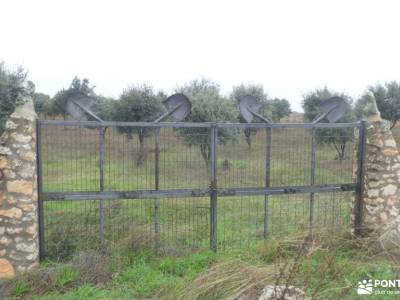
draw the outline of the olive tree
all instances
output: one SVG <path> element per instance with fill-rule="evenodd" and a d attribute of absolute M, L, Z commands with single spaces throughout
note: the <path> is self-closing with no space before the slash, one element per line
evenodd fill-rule
<path fill-rule="evenodd" d="M 33 97 L 34 106 L 35 110 L 38 115 L 39 116 L 44 118 L 45 120 L 50 108 L 51 102 L 51 98 L 49 95 L 42 93 L 35 93 Z"/>
<path fill-rule="evenodd" d="M 393 81 L 385 84 L 377 84 L 373 86 L 368 87 L 368 91 L 372 93 L 376 100 L 377 106 L 383 118 L 391 122 L 391 129 L 394 127 L 400 118 L 400 82 Z M 355 111 L 358 118 L 362 118 L 362 110 L 367 100 L 368 94 L 365 92 L 357 102 L 355 107 Z"/>
<path fill-rule="evenodd" d="M 90 86 L 89 79 L 85 78 L 81 80 L 77 77 L 74 77 L 68 89 L 63 89 L 57 92 L 56 95 L 52 98 L 48 113 L 50 115 L 55 116 L 62 115 L 65 121 L 67 113 L 65 109 L 66 102 L 71 93 L 78 91 L 88 96 L 94 97 L 95 95 L 94 90 L 95 86 Z"/>
<path fill-rule="evenodd" d="M 0 62 L 0 135 L 2 134 L 5 128 L 5 123 L 10 114 L 14 112 L 16 106 L 23 103 L 23 96 L 25 91 L 24 86 L 26 79 L 26 73 L 21 67 L 15 71 L 8 70 L 3 62 Z"/>
<path fill-rule="evenodd" d="M 264 91 L 263 85 L 250 84 L 246 85 L 242 84 L 234 87 L 230 97 L 234 103 L 238 103 L 241 97 L 249 95 L 254 97 L 257 101 L 257 103 L 260 107 L 259 112 L 262 115 L 271 118 L 272 116 L 270 108 L 268 104 L 268 95 Z M 245 128 L 243 131 L 249 149 L 251 149 L 251 137 L 257 133 L 257 129 L 253 128 Z M 241 115 L 239 111 L 237 118 L 241 123 L 245 123 L 246 121 Z"/>
<path fill-rule="evenodd" d="M 327 144 L 333 147 L 337 153 L 337 158 L 341 161 L 344 159 L 347 143 L 351 141 L 353 136 L 352 129 L 350 128 L 337 128 L 333 129 L 325 128 L 319 128 L 316 132 L 316 136 L 317 142 Z M 311 122 L 322 113 L 320 109 L 320 104 L 325 100 L 331 97 L 336 96 L 344 98 L 348 103 L 352 104 L 352 99 L 348 96 L 342 93 L 331 91 L 325 87 L 326 88 L 316 90 L 304 95 L 303 98 L 302 104 L 304 111 L 304 117 L 306 122 Z M 354 111 L 349 109 L 340 120 L 342 122 L 353 122 L 355 119 Z"/>
<path fill-rule="evenodd" d="M 113 104 L 112 117 L 114 121 L 129 122 L 151 122 L 161 115 L 164 110 L 161 98 L 158 94 L 156 94 L 151 86 L 143 85 L 138 85 L 136 86 L 132 86 L 125 90 L 123 92 L 118 101 Z M 144 139 L 149 136 L 155 131 L 150 128 L 130 127 L 118 127 L 119 132 L 127 135 L 128 139 L 132 139 L 134 135 L 138 135 L 139 145 L 139 155 L 137 159 L 137 164 L 142 164 L 144 157 Z"/>
<path fill-rule="evenodd" d="M 290 115 L 292 111 L 291 110 L 289 101 L 285 99 L 275 98 L 267 102 L 269 109 L 271 112 L 271 118 L 273 122 L 279 122 L 282 118 Z"/>
<path fill-rule="evenodd" d="M 255 98 L 259 107 L 259 112 L 261 115 L 266 117 L 274 122 L 278 122 L 282 117 L 287 116 L 291 113 L 290 104 L 286 99 L 280 99 L 278 98 L 270 99 L 264 89 L 262 85 L 254 84 L 241 84 L 241 85 L 233 87 L 233 90 L 230 96 L 233 102 L 238 103 L 239 99 L 243 96 L 249 95 Z M 257 133 L 257 129 L 253 128 L 247 128 L 243 131 L 249 148 L 251 148 L 251 137 Z M 238 118 L 241 123 L 246 122 L 239 112 Z"/>
<path fill-rule="evenodd" d="M 220 88 L 218 84 L 212 81 L 205 79 L 195 80 L 177 89 L 176 91 L 184 94 L 189 98 L 192 103 L 192 111 L 190 115 L 186 120 L 189 122 L 232 122 L 237 120 L 237 110 L 229 99 L 226 98 L 221 95 Z M 208 128 L 181 128 L 177 130 L 179 136 L 183 138 L 186 143 L 191 146 L 198 146 L 208 170 L 211 153 L 210 134 Z M 218 131 L 218 143 L 225 144 L 229 141 L 234 138 L 235 132 L 234 130 L 220 128 Z"/>
<path fill-rule="evenodd" d="M 101 95 L 96 95 L 91 98 L 93 98 L 93 102 L 91 106 L 91 111 L 97 116 L 103 120 L 108 121 L 112 121 L 114 116 L 113 114 L 114 108 L 114 106 L 117 102 L 117 100 L 113 98 L 109 97 L 105 97 Z"/>

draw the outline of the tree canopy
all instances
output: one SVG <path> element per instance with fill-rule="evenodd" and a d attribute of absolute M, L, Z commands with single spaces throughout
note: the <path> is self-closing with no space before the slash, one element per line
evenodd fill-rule
<path fill-rule="evenodd" d="M 5 128 L 5 123 L 9 115 L 13 113 L 16 106 L 23 103 L 23 96 L 25 91 L 24 86 L 26 79 L 26 73 L 21 67 L 15 71 L 8 70 L 3 62 L 0 62 L 0 135 L 2 134 Z"/>
<path fill-rule="evenodd" d="M 49 95 L 42 93 L 35 93 L 33 97 L 34 106 L 36 113 L 40 116 L 44 116 L 45 119 L 46 117 L 46 116 L 50 110 L 51 102 L 51 98 Z"/>
<path fill-rule="evenodd" d="M 94 90 L 95 86 L 90 86 L 89 79 L 85 78 L 80 80 L 78 77 L 74 77 L 68 89 L 63 89 L 57 92 L 53 98 L 50 105 L 48 113 L 50 115 L 56 116 L 57 115 L 62 115 L 65 119 L 67 114 L 65 110 L 66 101 L 70 94 L 77 91 L 81 92 L 88 96 L 94 97 L 95 95 Z"/>
<path fill-rule="evenodd" d="M 252 84 L 243 84 L 233 87 L 230 97 L 234 103 L 238 103 L 239 99 L 243 96 L 250 95 L 254 97 L 259 105 L 259 112 L 262 116 L 266 117 L 274 122 L 278 122 L 282 117 L 287 116 L 291 113 L 290 104 L 286 99 L 278 99 L 280 98 L 269 99 L 269 98 L 262 85 Z M 257 133 L 257 129 L 251 128 L 247 128 L 243 130 L 247 143 L 250 149 L 251 147 L 251 137 Z M 238 118 L 241 123 L 246 122 L 238 111 Z M 258 122 L 260 120 L 255 120 Z"/>
<path fill-rule="evenodd" d="M 396 124 L 400 118 L 400 82 L 393 81 L 383 84 L 377 84 L 374 86 L 369 86 L 368 91 L 372 93 L 376 100 L 377 106 L 383 118 L 391 122 L 391 128 L 393 128 Z M 362 118 L 362 110 L 365 105 L 366 100 L 368 96 L 365 92 L 357 102 L 355 108 L 355 112 L 358 118 Z"/>
<path fill-rule="evenodd" d="M 329 98 L 335 96 L 343 97 L 349 104 L 352 104 L 352 99 L 348 95 L 329 90 L 326 86 L 322 89 L 317 89 L 303 96 L 302 107 L 303 105 L 305 120 L 307 122 L 311 122 L 323 112 L 320 109 L 320 104 Z M 332 129 L 324 128 L 320 128 L 315 131 L 318 143 L 325 143 L 334 147 L 337 153 L 337 157 L 339 160 L 343 160 L 345 153 L 347 143 L 352 140 L 353 136 L 352 130 L 348 128 L 338 128 Z M 355 121 L 354 110 L 348 110 L 339 121 L 344 122 L 351 122 Z M 322 120 L 322 122 L 326 122 L 326 120 Z"/>
<path fill-rule="evenodd" d="M 272 121 L 277 122 L 279 122 L 282 118 L 290 115 L 292 111 L 291 110 L 289 101 L 285 99 L 274 98 L 268 102 L 270 108 Z"/>
<path fill-rule="evenodd" d="M 238 114 L 237 109 L 230 100 L 221 95 L 220 88 L 218 84 L 210 80 L 204 79 L 194 80 L 176 90 L 176 91 L 184 94 L 189 98 L 192 103 L 192 113 L 185 119 L 189 122 L 233 122 L 237 120 Z M 200 147 L 201 154 L 207 166 L 210 159 L 210 154 L 211 150 L 209 138 L 210 136 L 207 128 L 179 128 L 178 133 L 188 145 L 195 145 Z M 218 142 L 224 144 L 233 138 L 235 134 L 234 130 L 224 129 L 220 129 L 218 132 Z"/>
<path fill-rule="evenodd" d="M 161 115 L 164 109 L 162 102 L 161 96 L 155 93 L 153 87 L 146 85 L 139 85 L 135 86 L 132 86 L 124 91 L 120 97 L 120 99 L 113 104 L 112 114 L 111 115 L 113 120 L 124 122 L 151 122 Z M 129 139 L 132 139 L 134 135 L 138 136 L 140 148 L 137 163 L 141 164 L 144 157 L 144 138 L 150 136 L 154 129 L 150 128 L 130 127 L 118 127 L 119 132 L 126 134 Z"/>
<path fill-rule="evenodd" d="M 254 97 L 256 99 L 259 106 L 259 112 L 262 116 L 266 116 L 268 118 L 272 117 L 271 111 L 269 110 L 268 101 L 268 95 L 264 91 L 263 85 L 250 84 L 244 85 L 246 84 L 241 84 L 241 85 L 233 87 L 232 93 L 231 93 L 230 97 L 235 104 L 237 104 L 241 97 L 249 95 Z M 257 133 L 257 129 L 253 128 L 245 128 L 243 131 L 247 143 L 249 148 L 251 148 L 251 137 Z M 237 115 L 238 120 L 242 123 L 246 123 L 246 120 L 242 116 L 238 110 L 238 117 Z"/>

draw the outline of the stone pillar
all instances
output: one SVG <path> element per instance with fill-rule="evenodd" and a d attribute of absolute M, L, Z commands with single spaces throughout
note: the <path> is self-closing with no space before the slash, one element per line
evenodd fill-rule
<path fill-rule="evenodd" d="M 15 275 L 23 273 L 38 264 L 39 244 L 38 236 L 37 191 L 36 150 L 36 117 L 31 96 L 25 96 L 26 100 L 25 104 L 18 106 L 6 123 L 6 130 L 0 138 L 0 278 L 12 277 Z"/>
<path fill-rule="evenodd" d="M 400 191 L 399 187 L 400 179 L 400 158 L 396 143 L 390 129 L 390 124 L 388 121 L 381 119 L 380 114 L 377 108 L 375 98 L 369 94 L 369 98 L 363 112 L 367 120 L 366 158 L 365 163 L 364 190 L 361 233 L 365 236 L 374 237 L 379 243 L 381 247 L 388 250 L 400 246 L 400 217 L 399 213 L 400 197 Z"/>

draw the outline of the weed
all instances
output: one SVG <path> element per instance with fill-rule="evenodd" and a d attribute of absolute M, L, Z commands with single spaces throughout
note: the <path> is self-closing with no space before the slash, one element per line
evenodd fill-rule
<path fill-rule="evenodd" d="M 28 283 L 22 280 L 20 281 L 19 281 L 15 284 L 15 288 L 14 292 L 15 296 L 19 297 L 22 296 L 28 292 L 29 292 L 30 288 Z"/>

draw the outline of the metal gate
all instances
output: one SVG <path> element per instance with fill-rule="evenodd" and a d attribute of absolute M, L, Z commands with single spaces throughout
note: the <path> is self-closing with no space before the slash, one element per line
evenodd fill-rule
<path fill-rule="evenodd" d="M 241 123 L 143 123 L 58 121 L 38 120 L 37 127 L 39 207 L 41 256 L 64 257 L 74 251 L 110 243 L 125 243 L 133 247 L 152 247 L 169 251 L 209 247 L 213 249 L 250 245 L 271 236 L 288 235 L 301 231 L 327 229 L 360 224 L 362 215 L 356 213 L 356 224 L 350 224 L 350 201 L 355 191 L 355 212 L 361 211 L 363 156 L 365 140 L 365 123 L 273 124 Z"/>

